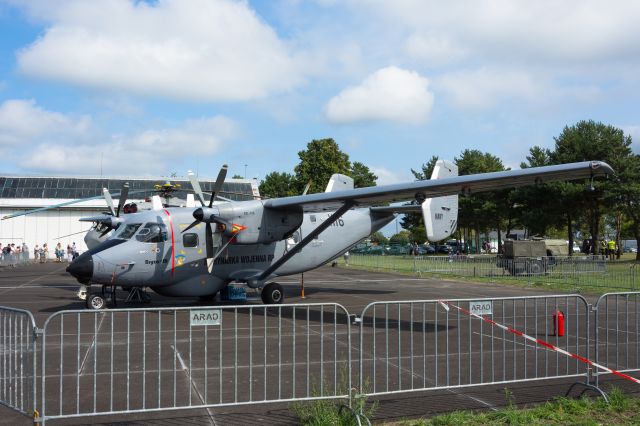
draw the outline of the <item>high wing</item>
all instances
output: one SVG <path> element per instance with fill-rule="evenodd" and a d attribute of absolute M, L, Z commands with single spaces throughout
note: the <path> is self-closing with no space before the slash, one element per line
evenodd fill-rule
<path fill-rule="evenodd" d="M 606 163 L 599 161 L 590 161 L 507 171 L 468 175 L 432 180 L 428 180 L 340 191 L 271 199 L 265 201 L 264 206 L 272 209 L 295 210 L 301 210 L 305 212 L 316 212 L 336 210 L 346 203 L 354 207 L 359 206 L 369 206 L 379 203 L 431 198 L 456 194 L 462 194 L 466 195 L 494 190 L 498 190 L 530 185 L 538 185 L 549 182 L 582 179 L 613 174 L 614 170 Z"/>

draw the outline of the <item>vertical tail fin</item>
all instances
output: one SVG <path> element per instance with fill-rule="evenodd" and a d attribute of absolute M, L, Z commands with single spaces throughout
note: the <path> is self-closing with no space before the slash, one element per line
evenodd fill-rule
<path fill-rule="evenodd" d="M 433 198 L 425 200 L 422 205 L 422 209 L 425 226 L 428 241 L 441 241 L 451 236 L 455 231 L 457 226 L 458 208 L 458 194 Z M 456 165 L 451 162 L 444 160 L 438 160 L 434 168 L 431 179 L 440 179 L 458 176 L 458 169 Z"/>

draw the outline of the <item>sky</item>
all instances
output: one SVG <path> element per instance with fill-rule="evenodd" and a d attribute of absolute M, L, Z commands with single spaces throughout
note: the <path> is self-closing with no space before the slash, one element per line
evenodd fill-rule
<path fill-rule="evenodd" d="M 478 149 L 500 157 L 507 167 L 517 168 L 533 145 L 551 148 L 564 126 L 591 119 L 620 127 L 633 138 L 634 152 L 640 149 L 640 1 L 547 0 L 490 0 L 456 1 L 416 0 L 290 0 L 256 1 L 169 0 L 147 1 L 117 0 L 0 0 L 0 173 L 75 175 L 185 175 L 188 169 L 213 178 L 223 163 L 229 165 L 230 174 L 260 179 L 272 171 L 293 173 L 300 151 L 313 139 L 333 137 L 350 160 L 365 163 L 383 184 L 414 180 L 410 169 L 418 169 L 434 155 L 452 160 L 466 149 Z"/>

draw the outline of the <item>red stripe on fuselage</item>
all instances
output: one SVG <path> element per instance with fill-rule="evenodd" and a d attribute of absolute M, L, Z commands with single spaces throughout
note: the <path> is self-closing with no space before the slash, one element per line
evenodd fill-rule
<path fill-rule="evenodd" d="M 174 231 L 173 227 L 172 220 L 170 213 L 165 209 L 164 211 L 167 215 L 169 219 L 169 225 L 171 236 L 171 272 L 172 276 L 174 275 L 175 267 L 175 253 L 174 255 L 175 249 Z"/>

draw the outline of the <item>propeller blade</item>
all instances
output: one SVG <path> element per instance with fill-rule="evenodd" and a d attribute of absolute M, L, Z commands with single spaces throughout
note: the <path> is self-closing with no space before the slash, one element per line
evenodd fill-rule
<path fill-rule="evenodd" d="M 221 191 L 222 187 L 223 184 L 227 173 L 228 167 L 225 163 L 225 165 L 223 165 L 219 173 L 215 183 L 214 189 L 213 189 L 209 203 L 209 207 L 212 207 L 216 194 L 217 194 Z"/>
<path fill-rule="evenodd" d="M 128 182 L 123 184 L 121 192 L 120 191 L 119 202 L 118 207 L 115 216 L 119 217 L 120 212 L 122 209 L 127 200 L 128 195 L 129 191 L 129 184 Z"/>
<path fill-rule="evenodd" d="M 112 216 L 115 216 L 116 214 L 114 205 L 113 200 L 107 188 L 103 188 L 103 194 L 108 207 L 110 211 Z"/>
<path fill-rule="evenodd" d="M 213 258 L 214 254 L 213 251 L 213 238 L 212 233 L 211 224 L 207 222 L 206 224 L 206 228 L 205 232 L 206 236 L 206 250 L 207 264 L 208 272 L 211 273 L 212 271 L 214 259 Z"/>
<path fill-rule="evenodd" d="M 188 177 L 190 181 L 195 194 L 198 198 L 202 206 L 206 205 L 205 199 L 199 183 L 195 176 L 195 175 L 192 171 L 188 171 Z"/>
<path fill-rule="evenodd" d="M 189 230 L 200 223 L 200 221 L 198 220 L 196 220 L 193 222 L 182 231 L 182 233 L 183 233 Z"/>

